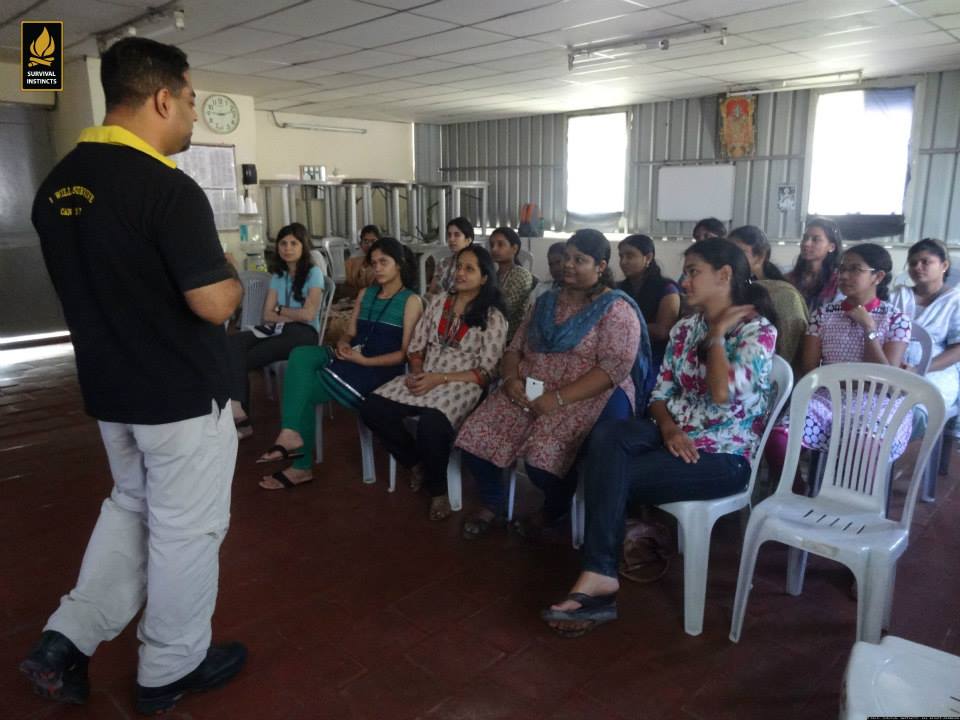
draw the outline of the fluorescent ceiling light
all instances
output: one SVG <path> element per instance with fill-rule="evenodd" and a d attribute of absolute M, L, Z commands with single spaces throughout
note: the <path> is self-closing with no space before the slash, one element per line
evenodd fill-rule
<path fill-rule="evenodd" d="M 719 28 L 699 23 L 692 23 L 688 25 L 671 28 L 666 28 L 659 32 L 633 38 L 611 42 L 600 41 L 576 46 L 568 46 L 568 69 L 572 71 L 576 65 L 592 60 L 598 56 L 610 59 L 609 53 L 617 49 L 628 48 L 635 50 L 648 50 L 657 49 L 665 51 L 669 49 L 671 41 L 688 37 L 709 35 L 718 32 L 720 45 L 726 45 L 727 39 L 727 31 L 726 27 Z"/>
<path fill-rule="evenodd" d="M 350 127 L 330 126 L 307 122 L 291 122 L 278 120 L 275 112 L 271 111 L 271 115 L 277 128 L 286 129 L 299 129 L 317 131 L 362 134 L 366 134 L 368 130 L 364 128 Z"/>
<path fill-rule="evenodd" d="M 812 89 L 858 85 L 863 81 L 863 70 L 855 71 L 849 71 L 763 82 L 748 86 L 742 86 L 731 88 L 727 91 L 727 96 L 738 96 L 795 90 Z"/>

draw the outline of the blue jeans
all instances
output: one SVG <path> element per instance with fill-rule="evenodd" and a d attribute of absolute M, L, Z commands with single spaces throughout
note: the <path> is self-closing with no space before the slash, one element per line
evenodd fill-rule
<path fill-rule="evenodd" d="M 533 484 L 545 494 L 543 511 L 545 522 L 551 524 L 567 513 L 578 482 L 578 466 L 584 452 L 585 444 L 579 451 L 572 467 L 563 478 L 531 465 L 526 465 L 527 474 Z M 486 460 L 464 452 L 463 457 L 477 483 L 482 505 L 498 514 L 504 513 L 506 500 L 506 490 L 502 477 L 503 469 Z M 632 414 L 629 400 L 623 390 L 617 386 L 606 404 L 597 421 L 627 418 Z"/>
<path fill-rule="evenodd" d="M 583 569 L 611 577 L 617 577 L 619 556 L 624 541 L 625 523 L 628 504 L 656 505 L 679 501 L 714 499 L 731 495 L 746 488 L 751 469 L 749 462 L 741 455 L 700 452 L 698 461 L 691 465 L 676 457 L 663 447 L 659 428 L 649 419 L 634 419 L 599 422 L 588 439 L 586 455 L 585 492 L 586 514 Z"/>

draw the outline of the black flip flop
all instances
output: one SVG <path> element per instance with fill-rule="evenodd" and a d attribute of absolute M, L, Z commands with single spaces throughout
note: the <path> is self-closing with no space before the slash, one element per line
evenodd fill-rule
<path fill-rule="evenodd" d="M 276 452 L 281 453 L 280 457 L 270 458 L 263 458 L 262 456 L 256 460 L 256 464 L 262 464 L 280 461 L 290 461 L 305 457 L 301 448 L 289 450 L 281 445 L 275 444 L 269 448 L 263 453 L 264 455 Z"/>
<path fill-rule="evenodd" d="M 616 593 L 598 596 L 593 596 L 582 593 L 571 593 L 565 598 L 580 603 L 580 607 L 574 610 L 562 611 L 546 608 L 541 613 L 541 618 L 546 622 L 568 622 L 587 623 L 578 629 L 551 628 L 559 635 L 566 638 L 580 637 L 600 625 L 617 619 Z"/>
<path fill-rule="evenodd" d="M 281 484 L 282 488 L 266 488 L 260 483 L 258 483 L 262 489 L 269 490 L 288 490 L 307 483 L 311 482 L 313 478 L 310 478 L 296 483 L 290 480 L 284 471 L 278 471 L 269 476 L 271 477 Z"/>

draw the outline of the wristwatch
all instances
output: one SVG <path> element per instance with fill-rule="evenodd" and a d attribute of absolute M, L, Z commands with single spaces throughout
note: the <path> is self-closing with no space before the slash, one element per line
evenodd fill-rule
<path fill-rule="evenodd" d="M 277 304 L 274 309 L 275 314 L 279 315 L 282 311 L 284 306 L 279 304 Z"/>
<path fill-rule="evenodd" d="M 879 337 L 879 333 L 875 330 L 871 331 L 866 334 L 866 338 L 868 341 L 872 341 L 877 339 Z"/>

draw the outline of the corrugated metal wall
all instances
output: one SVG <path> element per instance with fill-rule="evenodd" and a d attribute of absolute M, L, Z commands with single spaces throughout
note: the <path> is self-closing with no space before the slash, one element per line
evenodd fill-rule
<path fill-rule="evenodd" d="M 960 70 L 948 72 L 927 74 L 926 79 L 917 151 L 916 175 L 913 179 L 915 187 L 911 205 L 913 212 L 908 212 L 906 235 L 911 242 L 927 236 L 960 242 Z"/>
<path fill-rule="evenodd" d="M 441 125 L 414 124 L 414 148 L 415 180 L 420 183 L 433 183 L 441 181 L 440 170 L 442 154 Z"/>
<path fill-rule="evenodd" d="M 485 180 L 491 183 L 488 222 L 517 224 L 521 204 L 532 201 L 540 205 L 547 228 L 563 229 L 565 210 L 565 115 L 549 115 L 493 121 L 436 126 L 417 126 L 417 179 L 423 162 L 438 163 L 442 180 Z M 811 91 L 759 94 L 757 108 L 757 144 L 754 156 L 737 164 L 734 224 L 754 224 L 764 228 L 771 238 L 798 238 L 801 232 L 804 183 Z M 659 235 L 690 235 L 692 223 L 662 223 L 655 220 L 657 168 L 665 164 L 707 164 L 717 161 L 717 96 L 697 98 L 627 107 L 630 135 L 626 213 L 627 229 Z M 960 241 L 960 70 L 925 75 L 920 134 L 911 208 L 907 212 L 907 241 L 929 236 Z M 793 184 L 797 192 L 796 210 L 778 210 L 778 185 Z M 464 203 L 464 213 L 479 214 L 479 203 Z M 421 136 L 429 147 L 420 147 Z"/>

